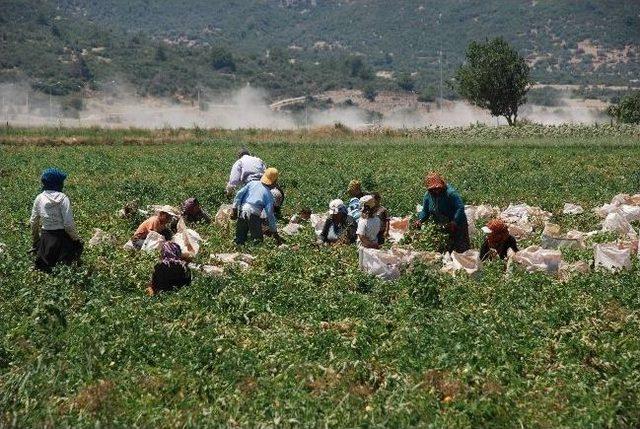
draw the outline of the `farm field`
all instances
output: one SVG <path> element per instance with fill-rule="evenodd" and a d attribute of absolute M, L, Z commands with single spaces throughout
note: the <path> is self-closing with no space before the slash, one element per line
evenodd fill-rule
<path fill-rule="evenodd" d="M 137 198 L 141 204 L 178 204 L 195 195 L 212 215 L 225 202 L 224 187 L 236 152 L 243 144 L 281 172 L 286 218 L 304 206 L 323 213 L 331 199 L 343 197 L 349 180 L 359 178 L 367 190 L 377 190 L 393 216 L 412 214 L 425 193 L 421 180 L 427 171 L 438 170 L 460 191 L 467 204 L 525 203 L 552 212 L 555 224 L 583 231 L 599 229 L 600 219 L 591 211 L 619 193 L 640 193 L 640 132 L 637 128 L 591 127 L 494 131 L 480 127 L 462 131 L 355 133 L 340 128 L 314 132 L 170 130 L 0 130 L 0 242 L 7 246 L 0 256 L 0 427 L 573 427 L 640 427 L 640 268 L 635 258 L 633 269 L 616 274 L 596 271 L 562 280 L 517 269 L 507 277 L 503 261 L 485 264 L 480 277 L 452 276 L 419 264 L 396 281 L 385 282 L 359 271 L 356 247 L 317 248 L 311 227 L 287 240 L 288 248 L 279 249 L 268 239 L 263 246 L 244 249 L 257 258 L 248 271 L 232 268 L 217 278 L 194 273 L 194 284 L 178 292 L 149 297 L 143 294 L 158 256 L 121 249 L 141 219 L 124 220 L 115 215 L 125 202 Z M 54 165 L 70 173 L 64 189 L 72 202 L 76 224 L 86 244 L 97 227 L 116 236 L 117 246 L 86 247 L 81 267 L 61 267 L 51 276 L 31 270 L 29 216 L 42 169 Z M 206 240 L 195 262 L 207 263 L 209 254 L 233 251 L 233 228 L 211 224 L 195 228 Z M 585 206 L 584 215 L 561 215 L 565 201 Z M 592 251 L 566 251 L 565 259 L 590 261 Z M 539 243 L 536 234 L 520 246 Z M 481 236 L 471 237 L 477 249 Z"/>

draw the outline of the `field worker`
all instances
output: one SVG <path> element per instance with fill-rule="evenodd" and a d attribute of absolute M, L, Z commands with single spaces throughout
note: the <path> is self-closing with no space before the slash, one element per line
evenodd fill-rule
<path fill-rule="evenodd" d="M 252 240 L 263 241 L 262 221 L 261 216 L 263 209 L 265 214 L 270 230 L 277 243 L 281 245 L 282 241 L 277 231 L 276 219 L 274 209 L 274 199 L 270 188 L 276 184 L 278 179 L 278 170 L 274 168 L 267 168 L 259 181 L 251 181 L 238 191 L 234 199 L 233 208 L 234 215 L 231 216 L 237 218 L 235 244 L 241 245 L 245 243 L 250 233 Z"/>
<path fill-rule="evenodd" d="M 281 210 L 284 203 L 284 199 L 285 197 L 283 189 L 277 184 L 271 187 L 270 186 L 270 191 L 274 199 L 274 212 L 277 219 L 281 219 Z"/>
<path fill-rule="evenodd" d="M 226 189 L 227 195 L 232 195 L 236 188 L 243 186 L 252 181 L 259 181 L 265 171 L 265 164 L 260 158 L 250 155 L 250 153 L 245 147 L 238 152 L 238 159 L 232 166 L 228 183 Z"/>
<path fill-rule="evenodd" d="M 374 215 L 378 217 L 381 222 L 381 226 L 380 231 L 378 237 L 378 243 L 383 245 L 388 237 L 390 226 L 390 218 L 389 214 L 388 209 L 381 205 L 381 195 L 377 192 L 375 192 L 370 195 L 372 195 L 375 203 L 374 210 Z"/>
<path fill-rule="evenodd" d="M 361 182 L 358 180 L 351 180 L 347 188 L 347 195 L 351 198 L 356 198 L 360 199 L 362 197 L 367 193 L 363 192 Z"/>
<path fill-rule="evenodd" d="M 168 241 L 163 243 L 160 254 L 161 261 L 155 265 L 151 282 L 147 290 L 147 295 L 154 295 L 162 291 L 170 291 L 178 289 L 191 283 L 191 274 L 186 261 L 181 259 L 182 254 L 180 246 L 173 242 Z"/>
<path fill-rule="evenodd" d="M 335 243 L 344 244 L 351 244 L 356 242 L 356 223 L 354 219 L 347 214 L 347 208 L 341 199 L 333 199 L 329 205 L 329 216 L 325 222 L 320 237 L 320 241 L 325 244 L 331 244 Z"/>
<path fill-rule="evenodd" d="M 48 168 L 43 172 L 41 177 L 42 191 L 34 200 L 30 221 L 33 245 L 32 250 L 36 254 L 35 267 L 41 271 L 48 272 L 59 262 L 67 264 L 79 260 L 83 249 L 83 245 L 77 232 L 73 217 L 70 200 L 62 191 L 67 174 L 55 168 Z"/>
<path fill-rule="evenodd" d="M 182 210 L 181 215 L 185 221 L 194 223 L 199 222 L 211 223 L 211 218 L 209 214 L 203 210 L 197 198 L 189 198 L 182 204 Z"/>
<path fill-rule="evenodd" d="M 170 240 L 172 236 L 170 225 L 175 213 L 171 206 L 163 206 L 156 211 L 156 214 L 143 221 L 139 226 L 131 239 L 133 246 L 137 249 L 141 249 L 142 246 L 150 231 L 154 231 L 162 235 L 166 240 Z"/>
<path fill-rule="evenodd" d="M 360 247 L 377 249 L 381 246 L 378 241 L 378 236 L 381 229 L 381 221 L 375 214 L 375 201 L 372 195 L 365 195 L 359 200 L 362 208 L 361 215 L 357 225 L 357 236 Z"/>
<path fill-rule="evenodd" d="M 500 219 L 493 219 L 486 224 L 482 229 L 486 234 L 485 238 L 480 250 L 480 256 L 481 260 L 493 259 L 497 256 L 502 259 L 507 258 L 509 248 L 514 252 L 518 251 L 516 239 L 509 233 L 508 226 Z"/>
<path fill-rule="evenodd" d="M 462 199 L 456 189 L 450 185 L 446 184 L 443 178 L 436 172 L 430 172 L 425 179 L 425 185 L 427 189 L 424 198 L 422 211 L 419 214 L 419 218 L 414 225 L 416 228 L 420 228 L 425 221 L 430 218 L 434 220 L 437 224 L 445 228 L 450 238 L 446 251 L 450 252 L 454 250 L 460 253 L 465 251 L 470 248 L 468 224 L 464 209 L 464 204 Z"/>

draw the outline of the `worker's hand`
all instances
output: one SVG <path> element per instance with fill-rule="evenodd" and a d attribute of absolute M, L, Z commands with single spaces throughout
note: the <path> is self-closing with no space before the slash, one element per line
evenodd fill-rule
<path fill-rule="evenodd" d="M 450 222 L 447 227 L 449 232 L 453 234 L 454 233 L 455 233 L 457 229 L 457 224 L 456 226 L 455 222 Z"/>
<path fill-rule="evenodd" d="M 416 229 L 420 229 L 422 225 L 422 221 L 418 220 L 416 220 L 413 224 L 413 228 Z"/>

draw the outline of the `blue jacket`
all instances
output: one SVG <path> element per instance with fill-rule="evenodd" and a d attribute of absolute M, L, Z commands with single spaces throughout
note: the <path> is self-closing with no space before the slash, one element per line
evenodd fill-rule
<path fill-rule="evenodd" d="M 273 231 L 277 231 L 276 219 L 274 211 L 274 199 L 270 191 L 270 189 L 259 181 L 251 181 L 239 190 L 234 199 L 233 206 L 240 210 L 244 204 L 248 204 L 252 206 L 255 211 L 258 215 L 263 210 L 265 211 L 269 224 L 270 229 Z"/>
<path fill-rule="evenodd" d="M 423 208 L 419 215 L 419 219 L 424 223 L 429 217 L 433 217 L 437 223 L 447 223 L 453 221 L 458 226 L 462 226 L 467 224 L 467 220 L 464 208 L 464 202 L 456 189 L 450 185 L 447 185 L 446 191 L 441 195 L 435 198 L 427 191 L 423 201 Z"/>

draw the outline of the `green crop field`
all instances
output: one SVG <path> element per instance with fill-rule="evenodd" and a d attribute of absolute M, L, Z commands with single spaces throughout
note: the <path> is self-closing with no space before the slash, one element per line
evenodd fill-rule
<path fill-rule="evenodd" d="M 288 215 L 305 206 L 324 212 L 330 199 L 343 196 L 349 179 L 360 178 L 367 189 L 380 191 L 393 216 L 412 213 L 424 194 L 423 174 L 438 169 L 461 193 L 467 204 L 491 203 L 502 207 L 522 201 L 554 213 L 553 222 L 587 232 L 600 227 L 592 208 L 609 201 L 616 193 L 640 193 L 640 131 L 636 128 L 477 129 L 460 131 L 354 133 L 340 128 L 309 133 L 244 131 L 169 130 L 165 131 L 39 130 L 1 129 L 0 134 L 0 241 L 7 246 L 0 256 L 0 427 L 496 427 L 589 427 L 634 428 L 640 426 L 640 270 L 634 257 L 634 269 L 617 274 L 594 271 L 562 282 L 554 277 L 517 270 L 507 277 L 503 261 L 486 264 L 479 278 L 454 277 L 420 264 L 397 280 L 387 283 L 358 271 L 356 247 L 318 248 L 310 229 L 288 240 L 288 248 L 278 250 L 272 240 L 244 250 L 257 258 L 248 271 L 232 268 L 217 278 L 194 273 L 194 284 L 178 292 L 149 297 L 143 294 L 157 256 L 121 249 L 141 219 L 123 220 L 115 215 L 125 202 L 137 198 L 144 204 L 178 204 L 193 195 L 213 214 L 225 200 L 224 187 L 236 150 L 243 144 L 281 171 Z M 28 219 L 43 168 L 54 165 L 70 173 L 65 189 L 71 200 L 78 229 L 86 243 L 98 227 L 118 237 L 117 246 L 86 247 L 81 267 L 60 267 L 52 276 L 32 271 Z M 232 251 L 232 228 L 206 224 L 195 228 L 206 240 L 195 262 L 206 263 L 210 253 Z M 561 214 L 565 201 L 584 205 L 586 214 L 568 217 Z M 568 260 L 593 258 L 590 250 L 566 253 Z M 525 245 L 539 241 L 535 235 Z"/>

